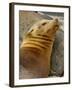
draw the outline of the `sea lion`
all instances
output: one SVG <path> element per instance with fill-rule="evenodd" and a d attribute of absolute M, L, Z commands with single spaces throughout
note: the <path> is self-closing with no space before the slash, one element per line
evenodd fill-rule
<path fill-rule="evenodd" d="M 39 21 L 32 26 L 25 36 L 25 39 L 24 37 L 22 44 L 21 42 L 20 51 L 20 64 L 31 73 L 37 78 L 37 77 L 39 78 L 43 78 L 48 77 L 48 76 L 50 72 L 50 64 L 52 49 L 55 38 L 56 33 L 59 29 L 59 21 L 56 17 L 55 19 L 51 20 L 44 19 Z"/>

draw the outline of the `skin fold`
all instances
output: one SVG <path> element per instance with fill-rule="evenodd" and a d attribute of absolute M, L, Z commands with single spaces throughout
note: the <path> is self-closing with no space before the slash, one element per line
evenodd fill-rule
<path fill-rule="evenodd" d="M 25 38 L 24 38 L 22 43 L 20 47 L 20 64 L 29 71 L 34 75 L 35 75 L 35 77 L 43 78 L 48 77 L 48 76 L 50 72 L 50 65 L 51 59 L 50 59 L 51 57 L 52 49 L 55 38 L 56 33 L 59 29 L 59 20 L 56 18 L 52 20 L 44 20 L 46 19 L 41 20 L 33 25 L 30 29 L 25 36 Z"/>

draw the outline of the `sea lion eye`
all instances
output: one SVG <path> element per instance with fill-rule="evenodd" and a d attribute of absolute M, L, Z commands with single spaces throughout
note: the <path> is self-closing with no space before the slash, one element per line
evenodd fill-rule
<path fill-rule="evenodd" d="M 32 28 L 31 33 L 33 30 Z"/>
<path fill-rule="evenodd" d="M 43 23 L 41 24 L 43 25 L 48 24 L 45 22 Z"/>

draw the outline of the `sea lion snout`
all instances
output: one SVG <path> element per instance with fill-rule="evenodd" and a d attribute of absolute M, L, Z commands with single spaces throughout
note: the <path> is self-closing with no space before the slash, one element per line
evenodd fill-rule
<path fill-rule="evenodd" d="M 54 18 L 52 21 L 51 19 L 49 23 L 47 23 L 46 30 L 45 34 L 48 36 L 52 36 L 53 37 L 56 33 L 57 30 L 59 30 L 59 22 L 58 18 Z"/>

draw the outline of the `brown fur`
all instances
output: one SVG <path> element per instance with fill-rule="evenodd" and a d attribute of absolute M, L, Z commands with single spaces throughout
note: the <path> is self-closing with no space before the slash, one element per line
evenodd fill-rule
<path fill-rule="evenodd" d="M 53 19 L 55 20 L 42 20 L 38 22 L 34 25 L 32 26 L 30 30 L 29 30 L 22 43 L 20 47 L 20 62 L 24 67 L 25 68 L 35 75 L 36 76 L 41 78 L 42 77 L 48 77 L 50 70 L 50 61 L 52 50 L 53 44 L 55 37 L 56 32 L 59 28 L 59 24 L 58 19 Z"/>

